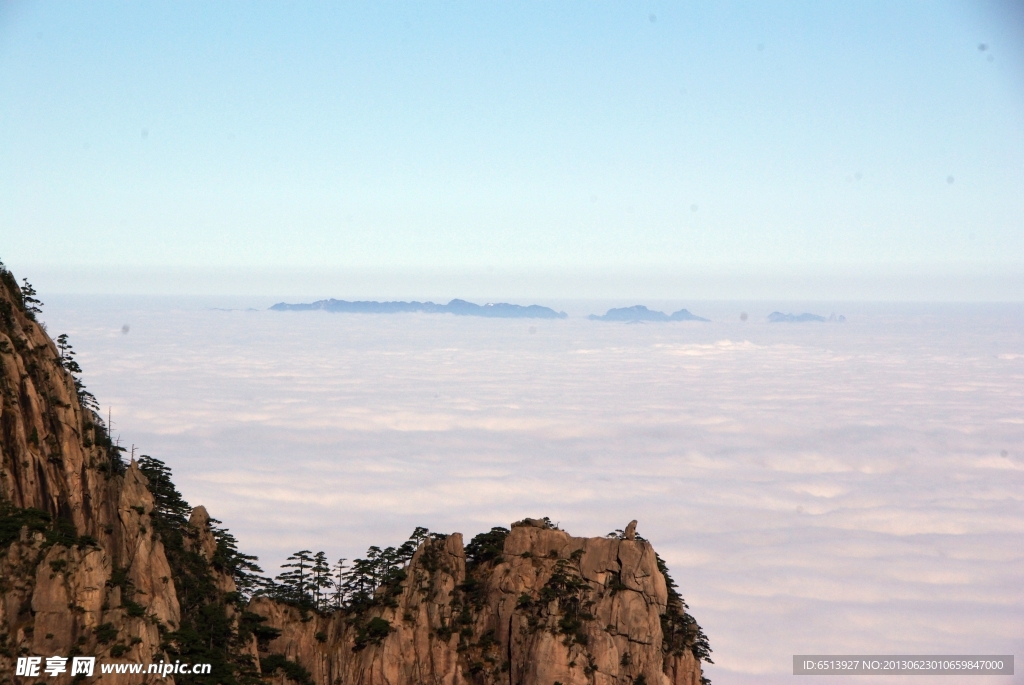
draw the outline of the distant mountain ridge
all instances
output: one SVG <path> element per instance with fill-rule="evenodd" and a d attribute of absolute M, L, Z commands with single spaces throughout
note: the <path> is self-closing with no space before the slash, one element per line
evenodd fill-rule
<path fill-rule="evenodd" d="M 282 302 L 274 305 L 269 309 L 276 311 L 299 311 L 320 310 L 336 313 L 382 313 L 386 314 L 410 312 L 439 313 L 449 313 L 462 316 L 476 316 L 494 318 L 531 318 L 566 319 L 568 314 L 538 305 L 525 306 L 507 303 L 490 303 L 481 305 L 455 298 L 448 303 L 389 301 L 391 302 L 337 300 L 332 298 L 311 303 L 290 304 Z"/>
<path fill-rule="evenodd" d="M 609 309 L 604 315 L 591 314 L 589 320 L 629 322 L 646 321 L 663 322 L 672 321 L 699 321 L 708 322 L 708 319 L 694 315 L 686 309 L 682 309 L 670 315 L 660 311 L 650 310 L 645 305 L 635 305 L 630 307 Z"/>

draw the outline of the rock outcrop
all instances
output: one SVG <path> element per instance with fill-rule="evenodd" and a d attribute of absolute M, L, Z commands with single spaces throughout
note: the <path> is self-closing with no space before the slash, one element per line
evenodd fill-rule
<path fill-rule="evenodd" d="M 253 600 L 249 609 L 263 618 L 264 629 L 276 636 L 260 645 L 265 665 L 269 655 L 279 655 L 305 669 L 315 684 L 356 683 L 363 685 L 458 685 L 463 683 L 597 685 L 644 683 L 663 685 L 701 685 L 701 664 L 688 644 L 679 649 L 664 638 L 663 619 L 670 610 L 669 589 L 653 549 L 647 541 L 612 538 L 577 538 L 529 519 L 513 526 L 505 539 L 499 556 L 477 563 L 467 559 L 460 533 L 430 539 L 417 550 L 397 587 L 378 591 L 378 604 L 361 615 L 344 612 L 319 615 L 264 598 Z M 285 673 L 278 671 L 279 683 L 289 681 Z"/>

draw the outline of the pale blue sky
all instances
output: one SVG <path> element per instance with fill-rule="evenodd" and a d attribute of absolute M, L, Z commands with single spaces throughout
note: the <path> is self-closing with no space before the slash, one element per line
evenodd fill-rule
<path fill-rule="evenodd" d="M 18 272 L 35 271 L 64 291 L 88 289 L 80 275 L 107 271 L 348 273 L 521 274 L 610 274 L 639 283 L 652 274 L 766 275 L 990 278 L 990 297 L 1024 298 L 1024 177 L 1024 12 L 1010 3 L 379 3 L 375 4 L 127 3 L 0 4 L 0 257 Z M 589 285 L 554 294 L 586 296 Z M 245 291 L 245 277 L 224 288 Z"/>

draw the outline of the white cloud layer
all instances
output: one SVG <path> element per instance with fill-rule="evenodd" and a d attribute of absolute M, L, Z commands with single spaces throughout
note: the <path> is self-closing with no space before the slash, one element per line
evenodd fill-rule
<path fill-rule="evenodd" d="M 686 305 L 717 320 L 709 324 L 619 325 L 582 320 L 524 321 L 429 315 L 345 315 L 212 310 L 80 300 L 51 303 L 44 316 L 52 333 L 69 332 L 85 371 L 85 383 L 112 412 L 121 440 L 169 463 L 187 500 L 207 505 L 270 570 L 296 548 L 324 549 L 333 557 L 360 555 L 369 544 L 397 544 L 417 525 L 470 535 L 527 516 L 550 516 L 575 535 L 602 535 L 634 519 L 668 562 L 693 612 L 711 638 L 716 664 L 707 670 L 715 684 L 788 682 L 793 653 L 1024 653 L 1024 329 L 1021 305 L 848 307 L 846 324 L 763 324 L 770 307 L 741 323 L 738 304 Z M 863 682 L 918 682 L 873 677 Z"/>

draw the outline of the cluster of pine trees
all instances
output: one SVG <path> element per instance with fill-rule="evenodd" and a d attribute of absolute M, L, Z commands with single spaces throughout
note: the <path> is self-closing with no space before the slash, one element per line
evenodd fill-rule
<path fill-rule="evenodd" d="M 416 527 L 407 540 L 397 547 L 369 546 L 365 557 L 352 560 L 342 558 L 331 565 L 324 551 L 301 550 L 292 554 L 282 566 L 282 572 L 272 579 L 266 576 L 257 564 L 257 557 L 241 553 L 232 534 L 218 525 L 222 522 L 211 519 L 213 535 L 218 545 L 211 566 L 233 576 L 242 602 L 260 594 L 300 608 L 326 613 L 341 610 L 359 613 L 375 603 L 378 589 L 398 586 L 406 577 L 405 567 L 421 544 L 428 539 L 444 539 L 444 534 L 432 533 L 425 527 Z M 162 537 L 173 567 L 178 558 L 195 556 L 184 552 L 183 538 L 189 536 L 187 522 L 191 509 L 173 483 L 171 470 L 162 461 L 143 454 L 137 463 L 149 481 L 149 489 L 155 498 L 154 525 Z"/>
<path fill-rule="evenodd" d="M 144 454 L 137 461 L 155 501 L 151 516 L 154 532 L 160 535 L 173 575 L 182 613 L 178 630 L 164 634 L 163 646 L 175 659 L 212 664 L 211 675 L 182 677 L 180 681 L 197 685 L 243 685 L 261 682 L 252 660 L 243 649 L 252 634 L 259 634 L 261 618 L 246 610 L 248 599 L 262 594 L 305 610 L 326 613 L 339 610 L 350 613 L 357 622 L 370 606 L 394 601 L 394 594 L 406 576 L 405 567 L 424 540 L 445 538 L 418 526 L 407 541 L 396 547 L 370 546 L 365 557 L 346 564 L 346 558 L 329 565 L 325 553 L 302 550 L 291 555 L 274 580 L 264 575 L 256 557 L 239 552 L 236 538 L 215 519 L 210 519 L 216 548 L 209 562 L 195 547 L 196 531 L 187 524 L 192 509 L 173 483 L 171 469 L 161 461 Z M 387 636 L 392 627 L 385 620 L 374 618 L 357 624 L 356 650 Z M 293 681 L 309 683 L 308 673 L 272 655 L 261 662 L 264 673 L 272 673 L 277 668 L 292 669 Z M 229 574 L 236 582 L 237 592 L 226 594 L 218 590 L 213 571 Z M 235 626 L 229 615 L 240 614 L 242 620 Z"/>
<path fill-rule="evenodd" d="M 176 676 L 176 681 L 186 685 L 243 685 L 261 682 L 253 658 L 244 653 L 252 627 L 243 620 L 237 627 L 232 614 L 242 613 L 244 619 L 244 594 L 250 594 L 257 586 L 261 571 L 254 556 L 239 552 L 235 537 L 211 518 L 216 547 L 212 560 L 208 561 L 194 544 L 196 533 L 188 524 L 192 508 L 174 485 L 171 469 L 158 459 L 143 454 L 136 463 L 148 480 L 148 488 L 154 499 L 154 509 L 150 512 L 153 531 L 161 539 L 174 581 L 181 612 L 179 629 L 162 633 L 162 646 L 172 658 L 197 663 L 210 663 L 213 671 L 208 675 Z M 239 590 L 235 593 L 225 593 L 218 589 L 214 570 L 233 576 Z"/>
<path fill-rule="evenodd" d="M 301 608 L 313 609 L 323 613 L 341 610 L 358 612 L 373 604 L 377 588 L 396 585 L 406 578 L 404 569 L 420 545 L 429 538 L 444 538 L 439 534 L 433 534 L 423 527 L 416 527 L 408 539 L 397 547 L 369 546 L 365 558 L 353 559 L 349 565 L 344 557 L 331 565 L 323 551 L 314 554 L 309 550 L 296 551 L 282 566 L 283 571 L 273 580 L 261 577 L 257 579 L 252 594 L 265 595 Z"/>

